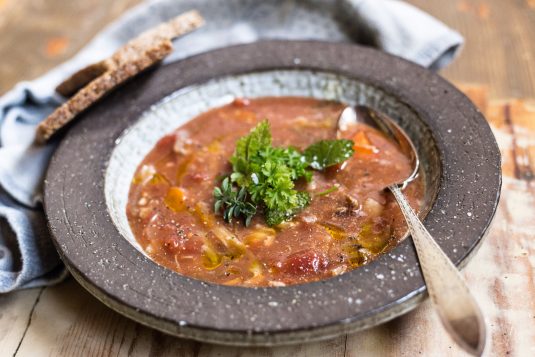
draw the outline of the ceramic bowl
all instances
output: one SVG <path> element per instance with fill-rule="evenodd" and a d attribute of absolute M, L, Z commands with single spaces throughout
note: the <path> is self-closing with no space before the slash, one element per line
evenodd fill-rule
<path fill-rule="evenodd" d="M 318 282 L 285 287 L 251 288 L 223 286 L 182 276 L 155 263 L 141 250 L 129 227 L 125 210 L 130 183 L 137 165 L 161 137 L 208 109 L 229 103 L 236 97 L 283 96 L 309 96 L 371 106 L 391 116 L 405 129 L 415 143 L 421 160 L 426 189 L 424 204 L 425 225 L 452 261 L 460 266 L 465 264 L 482 241 L 496 209 L 501 185 L 500 154 L 486 120 L 465 96 L 436 74 L 396 57 L 358 46 L 316 42 L 264 41 L 209 52 L 149 71 L 117 90 L 86 112 L 64 137 L 50 164 L 45 183 L 45 209 L 54 241 L 62 258 L 75 278 L 96 297 L 112 308 L 139 322 L 171 334 L 203 341 L 240 345 L 273 345 L 324 339 L 377 325 L 415 308 L 425 298 L 425 287 L 411 240 L 407 239 L 372 263 L 342 275 Z"/>

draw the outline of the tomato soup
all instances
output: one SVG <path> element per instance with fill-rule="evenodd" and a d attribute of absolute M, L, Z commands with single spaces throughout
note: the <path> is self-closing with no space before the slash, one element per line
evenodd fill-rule
<path fill-rule="evenodd" d="M 237 141 L 264 119 L 269 120 L 274 146 L 289 146 L 302 149 L 320 140 L 337 139 L 337 119 L 344 107 L 344 103 L 297 97 L 265 97 L 254 99 L 239 99 L 230 104 L 205 112 L 161 139 L 139 165 L 132 181 L 127 208 L 127 216 L 134 235 L 147 254 L 156 262 L 185 276 L 220 284 L 246 286 L 281 286 L 311 282 L 339 275 L 366 264 L 396 245 L 404 235 L 407 229 L 397 203 L 385 187 L 407 177 L 412 171 L 409 159 L 402 154 L 397 145 L 369 126 L 358 124 L 349 135 L 354 141 L 354 155 L 341 165 L 314 172 L 310 181 L 298 180 L 295 187 L 310 193 L 311 203 L 290 220 L 273 227 L 268 226 L 260 214 L 255 215 L 248 226 L 238 219 L 228 223 L 214 211 L 214 189 L 231 170 L 229 159 L 233 154 Z M 417 179 L 404 190 L 405 195 L 416 210 L 420 208 L 424 190 L 422 179 Z"/>

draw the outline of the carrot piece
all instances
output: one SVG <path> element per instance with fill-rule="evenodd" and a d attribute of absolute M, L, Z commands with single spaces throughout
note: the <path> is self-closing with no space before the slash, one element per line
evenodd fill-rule
<path fill-rule="evenodd" d="M 364 131 L 358 131 L 353 138 L 354 145 L 353 147 L 356 153 L 363 154 L 373 154 L 378 153 L 378 149 L 373 145 L 368 137 Z"/>
<path fill-rule="evenodd" d="M 182 190 L 178 187 L 171 187 L 168 191 L 166 196 L 164 200 L 165 205 L 170 209 L 175 212 L 177 212 L 181 211 L 185 209 L 184 198 L 184 194 Z"/>

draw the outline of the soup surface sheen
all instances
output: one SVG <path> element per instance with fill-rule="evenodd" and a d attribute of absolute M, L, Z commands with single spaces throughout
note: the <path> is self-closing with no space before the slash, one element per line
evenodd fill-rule
<path fill-rule="evenodd" d="M 234 151 L 236 142 L 265 118 L 270 123 L 274 146 L 292 146 L 301 149 L 322 139 L 336 139 L 337 119 L 345 105 L 338 102 L 296 97 L 266 97 L 256 99 L 238 99 L 228 105 L 205 112 L 160 140 L 137 168 L 129 193 L 127 216 L 134 235 L 147 254 L 156 262 L 183 275 L 219 284 L 249 286 L 280 286 L 311 282 L 338 275 L 365 264 L 396 245 L 406 232 L 406 226 L 400 211 L 391 194 L 384 188 L 408 176 L 411 171 L 409 161 L 394 144 L 373 128 L 360 124 L 348 135 L 355 143 L 355 155 L 342 165 L 314 172 L 311 182 L 297 181 L 296 188 L 310 192 L 311 204 L 289 221 L 275 227 L 267 227 L 261 214 L 257 214 L 247 228 L 240 219 L 229 224 L 214 212 L 213 189 L 220 184 L 221 177 L 231 172 L 230 158 Z M 416 179 L 404 192 L 413 207 L 419 210 L 423 194 L 422 179 Z"/>

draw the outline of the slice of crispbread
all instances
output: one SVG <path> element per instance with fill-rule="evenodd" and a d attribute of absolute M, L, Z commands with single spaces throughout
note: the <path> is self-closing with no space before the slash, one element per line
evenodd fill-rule
<path fill-rule="evenodd" d="M 171 20 L 146 31 L 120 48 L 109 58 L 89 66 L 75 73 L 56 88 L 57 92 L 70 99 L 59 107 L 42 122 L 37 126 L 35 141 L 39 144 L 45 143 L 60 129 L 73 120 L 76 116 L 123 82 L 159 62 L 174 50 L 171 40 L 194 30 L 202 25 L 205 21 L 197 11 L 193 10 L 176 17 Z"/>

